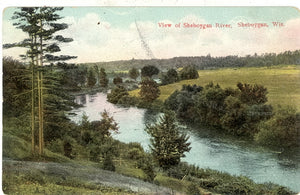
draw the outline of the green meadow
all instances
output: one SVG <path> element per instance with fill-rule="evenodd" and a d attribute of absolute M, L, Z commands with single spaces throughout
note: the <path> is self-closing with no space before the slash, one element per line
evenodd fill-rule
<path fill-rule="evenodd" d="M 297 111 L 300 111 L 300 66 L 292 65 L 285 65 L 283 66 L 259 67 L 235 68 L 229 68 L 213 70 L 198 70 L 199 78 L 191 80 L 185 80 L 175 83 L 163 86 L 160 87 L 161 93 L 159 99 L 163 101 L 169 97 L 175 90 L 181 90 L 182 85 L 186 84 L 195 85 L 193 84 L 204 86 L 210 82 L 218 83 L 222 88 L 233 87 L 231 88 L 236 88 L 236 84 L 239 82 L 253 84 L 259 84 L 267 87 L 268 91 L 268 103 L 274 105 L 280 104 L 281 105 L 291 105 L 297 108 Z M 134 96 L 138 96 L 138 90 L 134 90 L 129 93 Z"/>

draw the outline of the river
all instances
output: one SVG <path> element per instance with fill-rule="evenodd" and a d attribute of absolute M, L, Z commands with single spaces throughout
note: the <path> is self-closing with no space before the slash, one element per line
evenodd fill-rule
<path fill-rule="evenodd" d="M 191 164 L 195 164 L 201 168 L 208 168 L 225 172 L 235 175 L 243 175 L 248 177 L 259 183 L 270 182 L 282 185 L 287 186 L 294 191 L 300 192 L 300 151 L 273 151 L 239 139 L 229 136 L 220 134 L 212 129 L 186 126 L 182 126 L 190 137 L 189 139 L 192 148 L 182 160 Z M 138 142 L 143 146 L 146 151 L 149 151 L 149 136 L 144 130 L 146 125 L 155 122 L 158 118 L 158 114 L 152 113 L 148 110 L 135 108 L 134 107 L 128 108 L 119 107 L 106 101 L 106 94 L 102 93 L 98 93 L 93 95 L 84 95 L 76 96 L 75 101 L 84 106 L 73 110 L 76 115 L 70 116 L 70 119 L 79 123 L 84 112 L 91 121 L 101 119 L 100 113 L 106 109 L 119 125 L 119 134 L 113 134 L 114 138 L 126 143 L 133 142 Z"/>

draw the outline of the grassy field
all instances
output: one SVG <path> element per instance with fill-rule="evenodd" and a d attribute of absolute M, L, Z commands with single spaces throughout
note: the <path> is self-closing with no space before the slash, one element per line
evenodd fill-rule
<path fill-rule="evenodd" d="M 175 90 L 180 90 L 183 84 L 195 84 L 199 85 L 204 86 L 210 82 L 218 83 L 223 88 L 229 87 L 236 88 L 236 85 L 238 82 L 254 84 L 260 84 L 265 86 L 268 90 L 268 103 L 274 105 L 278 104 L 283 105 L 291 105 L 297 108 L 298 111 L 300 111 L 300 66 L 292 65 L 284 66 L 260 67 L 238 68 L 230 68 L 214 70 L 199 70 L 199 79 L 188 80 L 184 80 L 180 82 L 160 87 L 161 93 L 159 99 L 164 100 L 168 98 Z M 138 89 L 130 92 L 131 95 L 136 96 L 138 95 Z"/>

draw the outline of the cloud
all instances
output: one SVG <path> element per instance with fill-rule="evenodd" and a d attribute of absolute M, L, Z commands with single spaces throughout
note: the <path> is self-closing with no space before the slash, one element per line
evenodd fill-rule
<path fill-rule="evenodd" d="M 178 21 L 162 20 L 157 22 L 149 21 L 136 21 L 144 41 L 152 51 L 157 58 L 169 58 L 177 56 L 197 56 L 210 54 L 214 56 L 239 55 L 243 56 L 247 54 L 273 52 L 282 52 L 286 50 L 294 50 L 299 49 L 300 43 L 299 30 L 300 19 L 293 19 L 286 22 L 284 27 L 280 27 L 275 28 L 270 24 L 269 28 L 241 28 L 237 27 L 237 23 L 241 21 L 245 22 L 254 22 L 249 19 L 242 17 L 238 17 L 229 22 L 233 27 L 228 29 L 209 28 L 205 29 L 193 28 L 175 28 L 174 25 L 180 23 L 208 24 L 203 18 L 193 15 L 187 15 Z M 84 17 L 78 18 L 71 16 L 64 18 L 62 21 L 70 24 L 69 28 L 58 33 L 64 36 L 73 38 L 75 41 L 65 44 L 61 44 L 62 54 L 74 55 L 79 57 L 73 62 L 97 62 L 102 61 L 125 60 L 134 58 L 139 59 L 149 58 L 143 46 L 136 27 L 135 21 L 126 27 L 121 27 L 114 25 L 100 17 L 98 13 L 88 13 Z M 17 30 L 8 22 L 4 20 L 4 42 L 11 42 L 17 37 L 20 39 L 24 38 L 24 32 Z M 158 22 L 162 22 L 172 24 L 172 28 L 163 28 L 159 27 Z M 259 23 L 264 21 L 255 21 Z"/>

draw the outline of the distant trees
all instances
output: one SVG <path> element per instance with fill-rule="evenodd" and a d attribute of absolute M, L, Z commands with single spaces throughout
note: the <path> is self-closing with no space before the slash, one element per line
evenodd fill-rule
<path fill-rule="evenodd" d="M 184 67 L 179 73 L 179 76 L 181 80 L 195 79 L 199 78 L 199 75 L 197 69 L 196 70 L 195 66 L 188 66 Z"/>
<path fill-rule="evenodd" d="M 129 77 L 135 80 L 137 79 L 140 73 L 139 73 L 138 69 L 135 68 L 131 68 L 129 71 Z"/>
<path fill-rule="evenodd" d="M 113 83 L 116 85 L 118 85 L 122 83 L 123 83 L 123 79 L 119 76 L 118 76 L 113 79 Z"/>
<path fill-rule="evenodd" d="M 100 76 L 100 81 L 99 82 L 101 87 L 107 87 L 108 85 L 109 79 L 108 81 L 107 75 L 104 68 L 101 68 L 100 71 L 99 76 L 100 74 L 99 78 Z"/>
<path fill-rule="evenodd" d="M 64 88 L 64 90 L 71 91 L 77 91 L 79 90 L 86 85 L 86 82 L 88 71 L 87 67 L 82 65 L 68 64 L 58 64 L 58 69 L 59 67 L 62 71 L 59 72 L 61 78 L 60 79 L 60 86 Z"/>
<path fill-rule="evenodd" d="M 161 79 L 162 85 L 165 85 L 177 82 L 178 80 L 179 82 L 179 77 L 177 71 L 174 69 L 169 69 L 166 74 L 163 74 Z"/>
<path fill-rule="evenodd" d="M 107 94 L 107 100 L 112 103 L 117 104 L 122 97 L 127 96 L 129 95 L 126 89 L 122 86 L 119 86 L 115 87 L 115 88 L 111 90 L 111 92 Z"/>
<path fill-rule="evenodd" d="M 91 88 L 94 87 L 97 81 L 96 79 L 94 70 L 90 68 L 88 71 L 87 82 L 87 86 Z"/>
<path fill-rule="evenodd" d="M 98 66 L 96 65 L 94 65 L 94 69 L 96 74 L 97 79 L 98 87 L 100 86 L 100 71 Z"/>
<path fill-rule="evenodd" d="M 143 79 L 141 83 L 141 88 L 139 94 L 142 100 L 146 101 L 147 102 L 152 102 L 159 97 L 160 93 L 160 91 L 158 87 L 158 84 L 153 80 L 147 77 Z"/>
<path fill-rule="evenodd" d="M 159 73 L 159 69 L 156 67 L 152 65 L 147 65 L 149 66 L 144 66 L 141 70 L 141 76 L 143 77 L 147 77 L 151 78 L 153 75 L 157 75 Z"/>
<path fill-rule="evenodd" d="M 189 137 L 179 131 L 176 125 L 175 116 L 173 112 L 167 112 L 161 117 L 159 122 L 151 126 L 147 126 L 146 131 L 151 136 L 150 140 L 151 144 L 150 147 L 154 158 L 157 162 L 160 167 L 164 169 L 167 169 L 171 167 L 179 164 L 180 158 L 185 156 L 184 153 L 189 152 L 191 148 L 189 147 L 190 143 L 188 141 Z"/>

